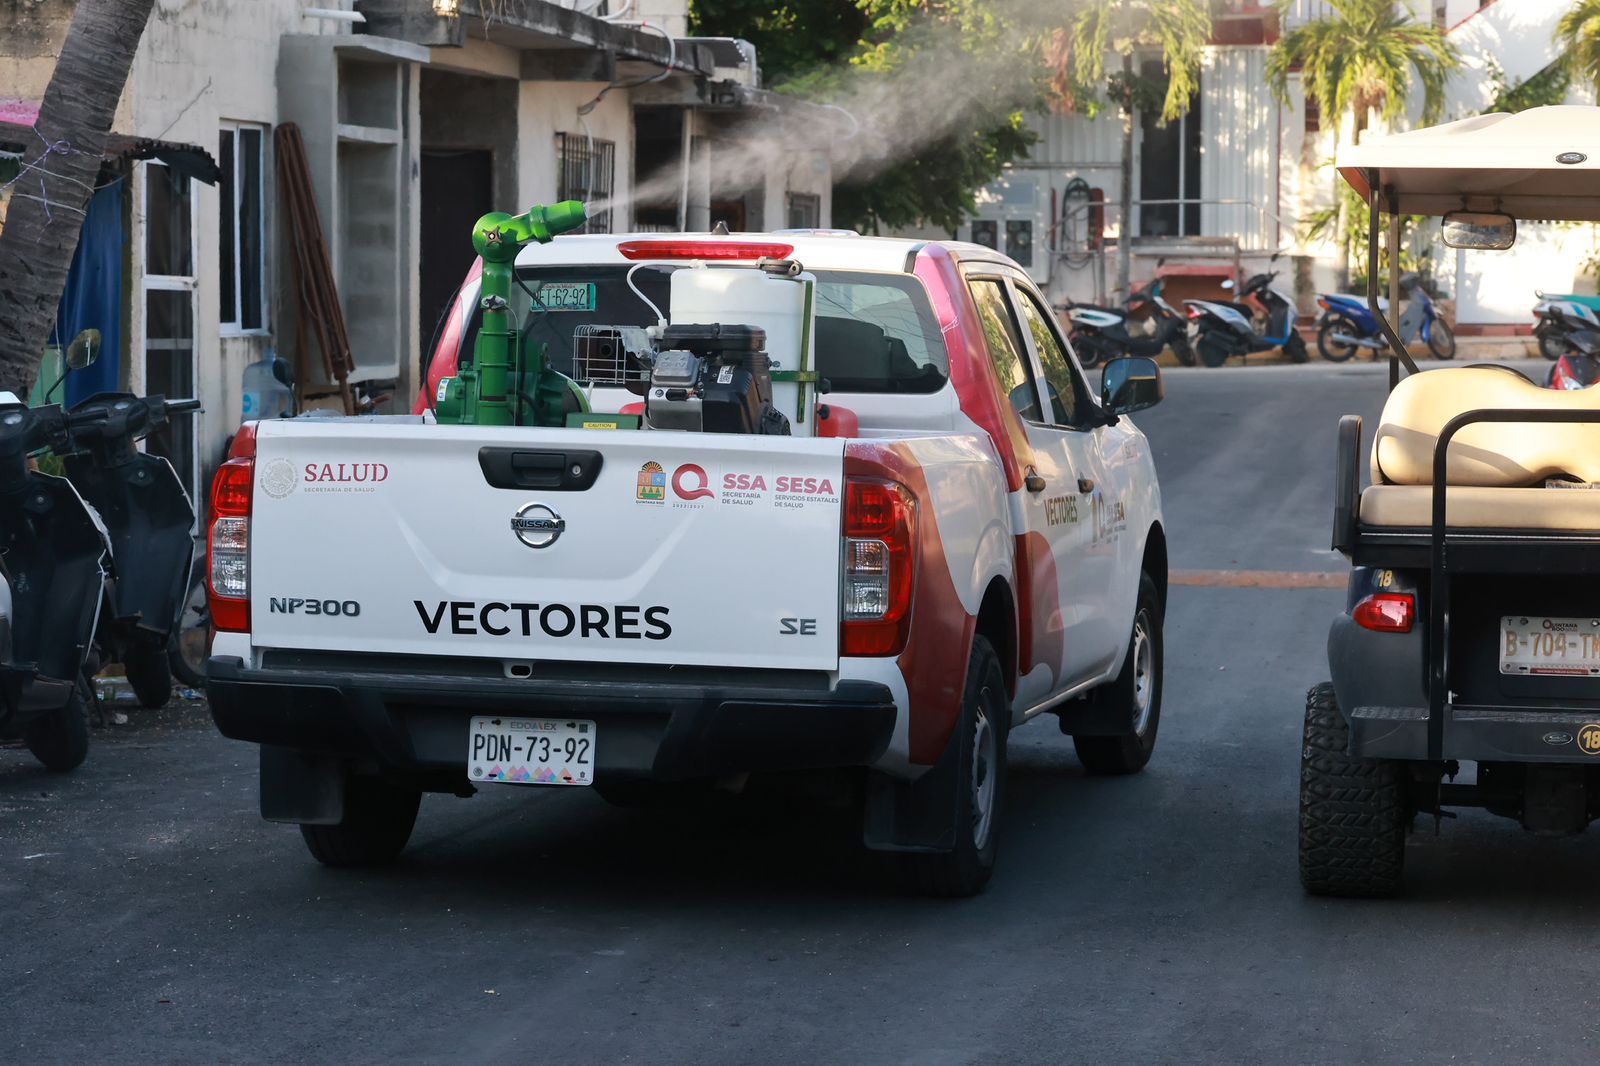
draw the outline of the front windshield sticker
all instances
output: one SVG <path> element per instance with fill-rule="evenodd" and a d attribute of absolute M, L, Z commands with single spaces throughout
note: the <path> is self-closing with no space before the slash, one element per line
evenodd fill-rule
<path fill-rule="evenodd" d="M 548 282 L 539 286 L 535 291 L 536 299 L 544 310 L 592 312 L 596 309 L 596 287 L 595 283 L 573 282 Z"/>

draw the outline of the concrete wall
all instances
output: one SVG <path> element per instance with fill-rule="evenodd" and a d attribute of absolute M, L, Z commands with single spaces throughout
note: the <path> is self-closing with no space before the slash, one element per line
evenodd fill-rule
<path fill-rule="evenodd" d="M 593 100 L 606 87 L 605 83 L 577 82 L 524 82 L 518 87 L 520 204 L 549 203 L 557 199 L 559 182 L 554 135 L 564 133 L 615 142 L 613 231 L 624 232 L 631 226 L 630 206 L 634 155 L 632 109 L 626 92 L 612 92 L 586 116 L 580 116 L 577 109 Z"/>

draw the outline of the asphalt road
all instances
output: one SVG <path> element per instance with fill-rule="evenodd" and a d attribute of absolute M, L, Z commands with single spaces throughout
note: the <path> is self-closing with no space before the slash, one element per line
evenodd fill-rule
<path fill-rule="evenodd" d="M 382 873 L 328 872 L 308 859 L 294 830 L 258 821 L 253 750 L 218 737 L 198 705 L 99 729 L 89 764 L 67 779 L 43 774 L 21 750 L 0 751 L 0 1062 L 430 1061 L 999 1063 L 1593 1061 L 1597 1050 L 1594 974 L 1600 845 L 1591 837 L 1546 842 L 1479 811 L 1413 835 L 1405 899 L 1374 904 L 1305 898 L 1294 875 L 1297 748 L 1304 690 L 1322 677 L 1325 629 L 1343 594 L 1335 590 L 1235 588 L 1215 571 L 1270 569 L 1315 574 L 1339 569 L 1327 546 L 1334 423 L 1341 412 L 1376 415 L 1384 390 L 1381 370 L 1311 366 L 1172 372 L 1164 405 L 1138 418 L 1153 440 L 1164 487 L 1175 568 L 1208 573 L 1205 584 L 1174 587 L 1167 624 L 1167 687 L 1159 749 L 1146 773 L 1127 780 L 1088 779 L 1050 721 L 1014 734 L 1012 790 L 998 876 L 981 898 L 951 904 L 898 897 L 856 849 L 849 817 L 794 796 L 743 797 L 694 816 L 615 811 L 584 791 L 491 790 L 471 800 L 426 797 L 413 844 L 400 865 Z"/>

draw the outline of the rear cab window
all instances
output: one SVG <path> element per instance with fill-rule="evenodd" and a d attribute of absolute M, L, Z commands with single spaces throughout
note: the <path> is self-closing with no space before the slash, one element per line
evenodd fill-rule
<path fill-rule="evenodd" d="M 815 297 L 814 367 L 836 393 L 937 393 L 948 382 L 949 366 L 946 344 L 922 282 L 910 274 L 818 270 Z M 656 313 L 630 288 L 626 275 L 633 264 L 541 265 L 518 268 L 512 301 L 514 314 L 523 322 L 524 343 L 548 345 L 550 366 L 587 384 L 574 368 L 575 337 L 581 327 L 647 327 L 656 324 Z M 634 285 L 670 319 L 670 276 L 679 264 L 648 264 L 633 274 Z M 472 335 L 463 338 L 461 352 L 471 352 Z"/>

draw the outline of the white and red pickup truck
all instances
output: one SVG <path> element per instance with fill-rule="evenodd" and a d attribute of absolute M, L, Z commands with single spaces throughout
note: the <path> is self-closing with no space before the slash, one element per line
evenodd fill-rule
<path fill-rule="evenodd" d="M 208 686 L 215 721 L 226 736 L 261 744 L 262 815 L 300 825 L 312 853 L 325 864 L 354 865 L 393 860 L 411 835 L 421 791 L 468 795 L 490 783 L 587 785 L 616 802 L 712 781 L 734 786 L 751 772 L 860 768 L 867 847 L 900 853 L 914 886 L 939 895 L 978 892 L 993 870 L 1011 727 L 1051 712 L 1091 772 L 1133 773 L 1149 760 L 1159 724 L 1167 553 L 1157 478 L 1146 439 L 1125 415 L 1161 398 L 1160 376 L 1150 359 L 1114 360 L 1091 388 L 1041 294 L 1014 262 L 982 246 L 817 233 L 575 236 L 524 250 L 516 265 L 523 292 L 547 294 L 525 328 L 569 374 L 579 328 L 673 322 L 672 273 L 712 260 L 794 260 L 816 281 L 805 334 L 828 390 L 789 436 L 648 429 L 538 428 L 435 424 L 431 412 L 386 419 L 301 418 L 252 424 L 214 481 L 209 543 L 214 640 Z M 430 397 L 469 343 L 478 290 L 469 276 L 437 348 Z M 595 408 L 617 411 L 628 395 L 598 387 Z"/>

